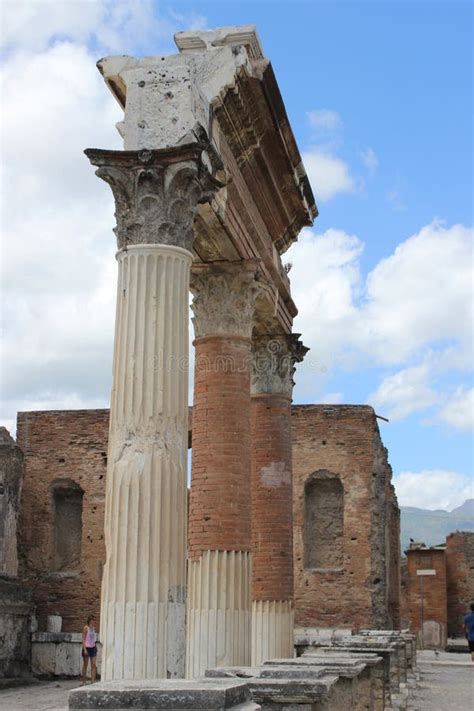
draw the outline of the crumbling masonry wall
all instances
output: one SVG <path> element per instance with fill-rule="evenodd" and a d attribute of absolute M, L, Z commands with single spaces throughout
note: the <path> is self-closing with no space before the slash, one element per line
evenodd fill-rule
<path fill-rule="evenodd" d="M 463 618 L 469 611 L 469 605 L 474 602 L 474 532 L 461 532 L 457 531 L 446 538 L 446 560 L 448 633 L 448 637 L 463 637 L 462 627 Z"/>
<path fill-rule="evenodd" d="M 32 585 L 40 629 L 46 630 L 46 615 L 58 613 L 63 617 L 63 631 L 70 632 L 81 630 L 88 615 L 92 612 L 98 617 L 100 610 L 100 590 L 103 564 L 105 560 L 104 529 L 104 503 L 109 411 L 99 410 L 32 412 L 18 413 L 17 440 L 24 453 L 25 473 L 19 529 L 20 575 Z M 80 541 L 71 542 L 72 530 L 66 530 L 68 498 L 77 500 L 71 514 L 76 532 L 80 522 Z M 82 511 L 79 523 L 77 508 L 78 495 L 82 500 Z M 61 511 L 57 510 L 58 497 L 63 493 Z M 66 546 L 61 543 L 61 535 L 70 542 Z"/>
<path fill-rule="evenodd" d="M 293 448 L 296 621 L 298 625 L 349 627 L 389 627 L 398 625 L 399 581 L 397 557 L 399 553 L 399 511 L 390 481 L 391 473 L 372 409 L 364 406 L 339 406 L 305 405 L 292 407 L 292 430 Z M 40 629 L 46 629 L 46 615 L 56 613 L 63 617 L 63 632 L 79 631 L 89 613 L 99 614 L 102 565 L 105 560 L 103 529 L 106 462 L 109 410 L 92 410 L 18 413 L 18 442 L 24 451 L 25 473 L 19 531 L 21 576 L 33 584 Z M 335 495 L 333 502 L 337 509 L 342 502 L 342 530 L 339 524 L 334 527 L 332 541 L 338 540 L 339 552 L 326 571 L 304 566 L 304 489 L 312 481 L 322 481 L 321 493 L 331 481 L 340 482 L 341 496 Z M 54 493 L 66 489 L 82 493 L 80 558 L 76 567 L 59 570 L 56 557 Z M 323 497 L 316 506 L 328 507 Z M 329 484 L 334 494 L 338 484 Z M 324 544 L 325 534 L 321 530 L 320 539 Z M 334 513 L 331 503 L 327 512 Z"/>
<path fill-rule="evenodd" d="M 391 479 L 391 469 L 387 459 L 387 451 L 383 446 L 373 409 L 366 406 L 326 405 L 305 405 L 292 407 L 294 533 L 295 559 L 295 611 L 296 625 L 304 627 L 390 628 L 399 625 L 399 514 Z M 318 559 L 318 554 L 309 555 L 308 548 L 321 546 L 322 533 L 309 522 L 313 482 L 322 476 L 328 481 L 340 482 L 343 492 L 343 502 L 342 535 L 335 535 L 336 547 L 342 546 L 342 550 L 331 560 Z M 334 509 L 336 486 L 327 492 L 326 506 Z M 325 504 L 322 497 L 316 507 L 324 513 Z M 322 487 L 319 493 L 324 498 Z"/>
<path fill-rule="evenodd" d="M 446 553 L 444 547 L 425 548 L 422 544 L 415 545 L 407 551 L 406 586 L 407 603 L 410 631 L 417 636 L 420 644 L 425 648 L 444 648 L 447 640 L 447 601 L 446 568 Z"/>

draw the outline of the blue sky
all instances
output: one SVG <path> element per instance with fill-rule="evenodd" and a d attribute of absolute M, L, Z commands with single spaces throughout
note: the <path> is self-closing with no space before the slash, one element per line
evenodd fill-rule
<path fill-rule="evenodd" d="M 295 401 L 369 403 L 391 422 L 379 424 L 397 478 L 401 503 L 452 508 L 472 493 L 472 311 L 469 306 L 472 295 L 472 3 L 455 1 L 341 2 L 268 1 L 170 2 L 75 0 L 68 2 L 4 2 L 2 65 L 6 119 L 2 135 L 2 158 L 9 180 L 3 226 L 8 235 L 3 254 L 9 277 L 5 282 L 4 313 L 6 380 L 2 418 L 11 427 L 17 409 L 104 406 L 108 401 L 115 278 L 112 241 L 113 205 L 81 155 L 84 146 L 121 147 L 113 126 L 121 115 L 93 66 L 102 54 L 148 54 L 174 51 L 171 34 L 178 29 L 254 23 L 275 72 L 313 187 L 321 216 L 284 258 L 294 263 L 290 276 L 300 315 L 295 325 L 313 350 L 298 374 Z M 35 104 L 36 122 L 31 119 L 31 104 Z M 28 98 L 20 87 L 29 85 Z"/>

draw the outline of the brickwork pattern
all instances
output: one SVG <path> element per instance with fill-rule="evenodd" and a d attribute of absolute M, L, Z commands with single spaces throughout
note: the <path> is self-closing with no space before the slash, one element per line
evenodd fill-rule
<path fill-rule="evenodd" d="M 291 409 L 289 398 L 278 395 L 255 395 L 251 399 L 252 465 L 252 541 L 253 563 L 252 600 L 291 600 L 293 596 L 293 578 L 292 511 L 290 503 L 292 495 L 291 470 L 291 429 L 290 425 Z"/>
<path fill-rule="evenodd" d="M 391 625 L 388 609 L 389 589 L 390 584 L 385 558 L 390 525 L 393 539 L 396 535 L 396 520 L 392 525 L 387 522 L 388 495 L 391 471 L 387 461 L 387 453 L 381 442 L 374 411 L 368 406 L 352 406 L 304 405 L 292 407 L 294 532 L 295 620 L 297 626 L 362 628 L 367 627 L 386 627 Z M 307 569 L 304 564 L 304 534 L 305 484 L 315 471 L 325 470 L 339 477 L 344 488 L 343 561 L 339 569 Z M 399 591 L 395 580 L 392 597 L 397 598 Z"/>
<path fill-rule="evenodd" d="M 46 628 L 46 615 L 57 613 L 63 617 L 63 631 L 72 632 L 81 630 L 88 615 L 92 613 L 99 617 L 102 568 L 105 558 L 104 531 L 104 508 L 109 414 L 108 410 L 80 410 L 76 411 L 25 412 L 18 414 L 17 440 L 24 453 L 25 469 L 19 528 L 20 576 L 32 586 L 41 630 Z M 83 490 L 81 558 L 77 570 L 68 572 L 56 572 L 54 560 L 54 518 L 52 486 L 56 480 L 70 479 Z"/>
<path fill-rule="evenodd" d="M 470 611 L 469 605 L 474 602 L 474 532 L 462 532 L 458 531 L 449 535 L 446 540 L 446 566 L 447 584 L 448 636 L 453 637 L 463 637 L 462 623 L 464 615 Z"/>
<path fill-rule="evenodd" d="M 433 627 L 440 626 L 439 644 L 431 643 L 435 638 L 437 633 L 432 636 L 428 630 L 424 632 L 425 646 L 443 647 L 446 640 L 447 628 L 447 600 L 446 557 L 444 549 L 420 549 L 407 550 L 407 593 L 410 627 L 410 631 L 415 634 L 420 634 L 424 625 L 430 627 L 429 623 L 433 623 Z M 418 575 L 419 570 L 434 570 L 435 575 Z"/>
<path fill-rule="evenodd" d="M 196 561 L 204 550 L 226 550 L 251 551 L 250 490 L 250 340 L 242 337 L 207 336 L 195 340 L 195 382 L 194 386 L 192 480 L 188 526 L 189 558 Z"/>
<path fill-rule="evenodd" d="M 401 607 L 401 570 L 400 527 L 400 511 L 393 486 L 389 483 L 388 498 L 388 522 L 387 539 L 388 543 L 387 562 L 388 583 L 387 587 L 389 616 L 394 629 L 400 628 Z"/>
<path fill-rule="evenodd" d="M 295 576 L 297 624 L 304 625 L 370 627 L 372 622 L 373 574 L 374 564 L 371 558 L 371 512 L 375 503 L 369 482 L 373 479 L 373 410 L 364 407 L 292 406 L 292 421 L 294 493 Z M 108 430 L 108 410 L 18 413 L 18 442 L 25 454 L 25 474 L 19 529 L 21 576 L 33 583 L 41 630 L 45 628 L 47 615 L 57 612 L 63 616 L 63 631 L 79 631 L 90 610 L 99 615 L 101 575 L 105 554 L 103 535 L 104 503 Z M 193 477 L 203 477 L 199 496 L 194 492 L 189 528 L 194 541 L 194 558 L 205 546 L 218 544 L 224 550 L 250 550 L 252 542 L 249 510 L 250 484 L 250 412 L 247 408 L 249 344 L 243 339 L 217 339 L 202 339 L 202 353 L 220 362 L 219 368 L 206 375 L 197 373 L 193 426 L 194 462 Z M 344 531 L 344 570 L 325 573 L 305 570 L 303 562 L 303 492 L 305 479 L 320 467 L 339 474 L 345 490 Z M 58 574 L 53 570 L 54 532 L 51 486 L 57 479 L 71 479 L 83 489 L 82 535 L 80 568 L 76 572 Z M 291 599 L 290 551 L 285 548 L 286 537 L 277 535 L 280 524 L 284 529 L 289 523 L 288 514 L 267 511 L 264 486 L 254 503 L 268 520 L 276 544 L 274 549 L 262 548 L 262 556 L 254 558 L 263 573 L 255 576 L 254 599 Z M 267 456 L 289 459 L 289 438 L 276 437 L 277 420 L 284 417 L 284 405 L 275 399 L 257 450 L 262 467 Z M 289 575 L 273 575 L 272 562 L 279 551 L 284 553 Z M 236 366 L 234 372 L 224 373 L 225 355 L 233 355 Z M 252 406 L 253 430 L 262 413 L 262 403 Z M 260 587 L 258 577 L 264 577 L 268 584 Z M 392 528 L 392 549 L 398 533 Z"/>

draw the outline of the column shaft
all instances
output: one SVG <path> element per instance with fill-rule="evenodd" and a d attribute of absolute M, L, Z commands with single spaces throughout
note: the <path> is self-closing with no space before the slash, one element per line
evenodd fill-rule
<path fill-rule="evenodd" d="M 293 630 L 293 533 L 292 486 L 291 398 L 293 385 L 294 362 L 302 359 L 306 350 L 294 335 L 258 336 L 253 342 L 251 399 L 252 469 L 252 550 L 253 562 L 252 585 L 252 665 L 259 665 L 272 658 L 291 657 L 294 653 Z"/>
<path fill-rule="evenodd" d="M 238 265 L 218 268 L 202 274 L 200 280 L 193 276 L 195 297 L 194 304 L 196 339 L 196 357 L 193 414 L 192 468 L 189 527 L 187 677 L 201 676 L 208 667 L 250 664 L 251 603 L 250 436 L 250 382 L 251 334 L 254 294 L 254 271 Z"/>
<path fill-rule="evenodd" d="M 192 255 L 185 249 L 157 244 L 132 246 L 118 254 L 119 271 L 106 496 L 105 530 L 107 554 L 102 587 L 101 634 L 104 647 L 102 669 L 103 680 L 184 676 L 186 517 L 187 478 L 186 456 L 187 428 L 188 287 Z"/>
<path fill-rule="evenodd" d="M 291 400 L 281 395 L 253 395 L 251 408 L 252 416 L 252 547 L 253 559 L 252 592 L 252 665 L 258 665 L 272 658 L 293 656 L 293 545 L 292 512 L 291 427 Z"/>

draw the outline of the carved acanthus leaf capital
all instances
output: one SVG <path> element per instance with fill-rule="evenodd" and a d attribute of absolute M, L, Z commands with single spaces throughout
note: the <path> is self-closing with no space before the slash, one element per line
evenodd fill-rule
<path fill-rule="evenodd" d="M 257 337 L 253 341 L 253 347 L 251 377 L 251 395 L 270 394 L 276 394 L 283 395 L 291 399 L 294 383 L 293 378 L 296 363 L 301 362 L 308 350 L 299 339 L 301 334 L 286 334 L 273 336 L 266 335 Z"/>
<path fill-rule="evenodd" d="M 115 199 L 116 232 L 118 249 L 125 249 L 129 246 L 141 244 L 162 244 L 176 246 L 191 250 L 193 242 L 193 223 L 198 204 L 210 200 L 214 192 L 221 184 L 214 180 L 201 160 L 204 147 L 197 143 L 167 149 L 132 151 L 110 151 L 91 149 L 85 151 L 92 164 L 98 166 L 96 174 L 110 185 Z"/>
<path fill-rule="evenodd" d="M 196 265 L 192 268 L 191 277 L 191 290 L 194 296 L 191 308 L 194 314 L 193 321 L 196 338 L 215 335 L 230 335 L 251 338 L 254 319 L 255 301 L 260 291 L 256 262 L 249 260 L 240 262 L 222 262 L 209 265 Z"/>

